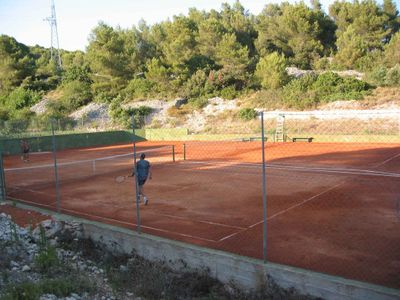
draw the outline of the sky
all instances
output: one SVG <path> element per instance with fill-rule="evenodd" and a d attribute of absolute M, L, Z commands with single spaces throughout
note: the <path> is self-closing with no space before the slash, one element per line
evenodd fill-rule
<path fill-rule="evenodd" d="M 223 1 L 215 0 L 55 0 L 55 4 L 60 48 L 68 50 L 85 50 L 91 30 L 101 21 L 114 27 L 119 25 L 123 28 L 129 28 L 137 24 L 142 18 L 148 24 L 158 23 L 179 14 L 187 15 L 190 7 L 208 11 L 212 9 L 220 10 L 221 4 L 226 2 L 232 4 L 236 0 L 227 0 Z M 51 15 L 51 0 L 0 0 L 0 34 L 6 34 L 29 46 L 38 45 L 50 48 L 50 26 L 44 19 Z M 240 0 L 241 4 L 251 13 L 256 15 L 260 13 L 266 4 L 282 2 L 274 0 Z M 326 11 L 333 0 L 321 0 L 323 7 Z M 397 6 L 400 10 L 400 0 L 396 0 Z M 303 1 L 309 5 L 309 0 Z M 292 0 L 288 2 L 297 2 Z"/>

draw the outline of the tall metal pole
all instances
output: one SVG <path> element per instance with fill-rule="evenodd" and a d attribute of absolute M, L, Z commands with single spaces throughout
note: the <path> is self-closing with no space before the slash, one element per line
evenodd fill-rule
<path fill-rule="evenodd" d="M 140 235 L 141 231 L 140 212 L 140 203 L 139 186 L 137 170 L 137 163 L 136 142 L 135 127 L 135 123 L 134 116 L 132 116 L 132 134 L 133 132 L 132 140 L 133 144 L 134 160 L 134 168 L 135 188 L 136 186 L 135 193 L 136 204 L 137 216 L 137 231 Z"/>
<path fill-rule="evenodd" d="M 51 16 L 45 19 L 44 20 L 49 22 L 51 29 L 51 49 L 50 47 L 51 54 L 51 58 L 55 63 L 58 69 L 60 70 L 62 69 L 62 65 L 60 53 L 59 48 L 59 42 L 57 24 L 56 14 L 54 0 L 52 0 L 51 3 Z"/>
<path fill-rule="evenodd" d="M 2 149 L 0 149 L 0 201 L 5 201 L 6 199 L 6 192 L 5 177 L 4 166 L 3 162 L 3 158 Z"/>
<path fill-rule="evenodd" d="M 54 130 L 54 120 L 51 120 L 52 138 L 53 158 L 54 162 L 54 170 L 56 185 L 56 202 L 57 212 L 60 213 L 61 206 L 60 205 L 61 198 L 60 195 L 60 191 L 58 173 L 57 161 L 56 150 L 56 142 Z"/>
<path fill-rule="evenodd" d="M 264 120 L 264 112 L 261 112 L 261 118 L 262 140 L 262 178 L 263 206 L 263 221 L 264 219 L 263 228 L 263 256 L 264 262 L 267 262 L 267 204 L 266 183 L 266 173 L 265 152 L 265 141 Z"/>

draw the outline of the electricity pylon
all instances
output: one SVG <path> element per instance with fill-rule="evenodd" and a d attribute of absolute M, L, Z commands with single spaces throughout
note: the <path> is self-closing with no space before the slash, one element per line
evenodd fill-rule
<path fill-rule="evenodd" d="M 57 69 L 62 69 L 61 57 L 60 55 L 59 46 L 59 42 L 57 26 L 56 14 L 54 0 L 51 0 L 51 16 L 46 18 L 44 20 L 49 22 L 51 29 L 51 49 L 50 47 L 51 53 L 51 60 L 55 62 Z"/>

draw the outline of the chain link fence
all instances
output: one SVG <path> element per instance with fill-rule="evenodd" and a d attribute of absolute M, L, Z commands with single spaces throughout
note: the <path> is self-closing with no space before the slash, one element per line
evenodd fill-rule
<path fill-rule="evenodd" d="M 209 134 L 194 134 L 185 129 L 165 128 L 157 129 L 145 128 L 149 122 L 136 118 L 131 129 L 121 134 L 109 131 L 66 135 L 68 126 L 56 122 L 25 128 L 11 146 L 3 147 L 6 197 L 65 213 L 133 229 L 138 231 L 250 257 L 358 280 L 399 288 L 395 274 L 399 274 L 400 247 L 398 205 L 400 190 L 400 124 L 398 111 L 383 114 L 363 113 L 348 115 L 338 112 L 302 113 L 284 112 L 265 112 L 252 121 L 240 121 L 235 127 L 219 128 Z M 144 183 L 138 174 L 142 154 L 151 167 Z M 20 136 L 30 143 L 29 163 L 21 159 Z M 3 128 L 14 128 L 9 124 Z"/>
<path fill-rule="evenodd" d="M 1 149 L 0 151 L 0 202 L 6 200 L 6 194 L 5 177 L 4 170 L 3 157 Z"/>
<path fill-rule="evenodd" d="M 83 116 L 83 117 L 76 119 L 69 118 L 53 119 L 36 117 L 36 118 L 12 120 L 5 121 L 1 120 L 0 123 L 0 136 L 9 138 L 25 138 L 51 135 L 51 124 L 53 124 L 54 130 L 57 134 L 61 134 L 80 133 L 119 130 L 124 129 L 120 126 L 115 124 L 108 118 L 103 117 L 101 118 L 91 118 Z"/>
<path fill-rule="evenodd" d="M 268 143 L 265 150 L 267 210 L 267 260 L 339 276 L 390 286 L 398 287 L 397 279 L 391 275 L 400 272 L 399 266 L 395 263 L 400 257 L 400 221 L 396 215 L 396 202 L 400 194 L 400 111 L 389 111 L 380 113 L 357 111 L 349 112 L 327 112 L 279 113 L 265 113 L 265 127 L 276 128 L 271 138 L 274 142 Z"/>

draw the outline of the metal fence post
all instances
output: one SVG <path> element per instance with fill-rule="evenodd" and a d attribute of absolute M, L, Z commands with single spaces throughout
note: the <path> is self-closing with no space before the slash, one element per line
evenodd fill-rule
<path fill-rule="evenodd" d="M 57 160 L 56 151 L 56 142 L 54 128 L 54 120 L 51 120 L 52 138 L 52 148 L 54 164 L 54 170 L 56 185 L 56 204 L 57 212 L 60 213 L 61 206 L 60 200 L 61 202 L 60 191 L 58 174 Z"/>
<path fill-rule="evenodd" d="M 266 183 L 266 172 L 265 151 L 265 141 L 264 120 L 264 112 L 261 112 L 261 119 L 262 149 L 262 181 L 263 203 L 263 221 L 264 219 L 263 228 L 263 256 L 264 262 L 267 262 L 267 204 Z"/>
<path fill-rule="evenodd" d="M 0 150 L 0 201 L 5 201 L 6 199 L 6 194 L 5 177 L 4 167 L 3 160 L 3 156 L 1 148 Z"/>
<path fill-rule="evenodd" d="M 187 144 L 183 143 L 183 160 L 186 160 L 186 145 Z"/>
<path fill-rule="evenodd" d="M 132 139 L 133 145 L 134 161 L 135 185 L 136 189 L 135 196 L 136 201 L 137 217 L 137 232 L 141 234 L 140 205 L 139 185 L 138 182 L 137 165 L 136 161 L 137 161 L 136 143 L 135 124 L 135 120 L 133 115 L 132 118 Z"/>
<path fill-rule="evenodd" d="M 175 161 L 175 147 L 176 146 L 172 145 L 172 157 L 174 163 Z"/>

